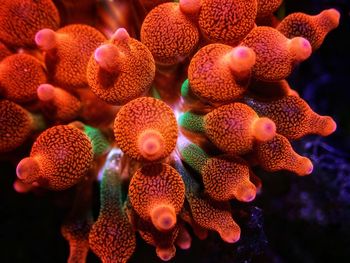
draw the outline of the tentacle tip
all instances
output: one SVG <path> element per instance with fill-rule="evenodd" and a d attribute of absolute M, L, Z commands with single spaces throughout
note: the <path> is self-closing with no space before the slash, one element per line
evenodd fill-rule
<path fill-rule="evenodd" d="M 254 200 L 256 196 L 256 188 L 254 184 L 249 183 L 249 185 L 245 185 L 243 188 L 238 191 L 237 198 L 239 201 L 246 202 L 250 202 Z"/>
<path fill-rule="evenodd" d="M 231 230 L 227 230 L 220 234 L 222 239 L 226 242 L 229 243 L 236 243 L 240 238 L 240 231 L 236 229 L 229 229 Z"/>
<path fill-rule="evenodd" d="M 43 50 L 47 51 L 51 49 L 55 48 L 56 44 L 56 32 L 51 29 L 46 28 L 39 31 L 35 34 L 35 39 L 34 39 L 37 46 Z"/>
<path fill-rule="evenodd" d="M 299 176 L 303 176 L 310 175 L 313 171 L 313 165 L 310 159 L 306 157 L 301 157 L 301 158 L 299 162 L 299 171 L 297 171 L 297 173 Z"/>
<path fill-rule="evenodd" d="M 43 101 L 49 101 L 53 99 L 54 97 L 55 88 L 50 84 L 42 84 L 38 87 L 37 92 L 38 98 Z"/>
<path fill-rule="evenodd" d="M 170 206 L 156 206 L 151 212 L 151 219 L 153 224 L 158 230 L 163 231 L 168 231 L 174 227 L 177 221 L 176 216 L 176 214 L 174 208 Z"/>
<path fill-rule="evenodd" d="M 18 193 L 23 193 L 21 194 L 29 192 L 31 190 L 31 186 L 23 183 L 22 181 L 17 179 L 13 184 L 13 189 Z"/>
<path fill-rule="evenodd" d="M 325 10 L 320 14 L 327 16 L 328 18 L 332 22 L 333 28 L 335 28 L 339 25 L 340 17 L 341 16 L 339 11 L 337 9 L 333 8 Z"/>
<path fill-rule="evenodd" d="M 94 51 L 94 58 L 98 65 L 102 68 L 108 71 L 112 71 L 117 70 L 118 58 L 119 52 L 117 48 L 117 47 L 112 44 L 104 44 L 100 46 Z"/>
<path fill-rule="evenodd" d="M 200 10 L 201 6 L 201 4 L 200 0 L 180 0 L 179 2 L 180 10 L 185 14 L 189 15 L 193 15 L 197 14 Z"/>
<path fill-rule="evenodd" d="M 325 126 L 323 130 L 324 137 L 325 136 L 327 136 L 335 132 L 337 128 L 337 126 L 336 122 L 333 120 L 334 119 L 328 116 L 324 117 L 325 119 Z"/>
<path fill-rule="evenodd" d="M 123 41 L 127 40 L 130 36 L 126 29 L 124 28 L 118 28 L 114 33 L 111 38 L 112 40 L 119 41 Z"/>
<path fill-rule="evenodd" d="M 179 249 L 185 250 L 190 249 L 191 245 L 191 240 L 189 239 L 190 240 L 185 240 L 179 243 L 178 242 L 178 246 L 181 248 Z"/>
<path fill-rule="evenodd" d="M 312 53 L 312 47 L 309 41 L 306 39 L 302 37 L 293 37 L 289 42 L 289 49 L 293 54 L 295 58 L 296 61 L 303 61 L 310 57 Z"/>
<path fill-rule="evenodd" d="M 251 49 L 247 47 L 243 46 L 240 46 L 233 48 L 231 52 L 230 53 L 230 60 L 229 64 L 231 68 L 235 73 L 240 74 L 238 73 L 249 71 L 254 65 L 256 61 L 256 56 L 255 52 Z"/>
<path fill-rule="evenodd" d="M 159 258 L 164 261 L 168 261 L 174 257 L 176 252 L 176 248 L 173 246 L 169 248 L 163 248 L 157 247 L 156 249 L 156 253 Z"/>
<path fill-rule="evenodd" d="M 276 126 L 274 122 L 270 119 L 265 117 L 260 117 L 262 118 L 258 118 L 253 124 L 254 133 L 253 131 L 253 133 L 255 138 L 259 141 L 268 141 L 272 139 L 276 134 Z"/>
<path fill-rule="evenodd" d="M 146 130 L 139 136 L 138 140 L 138 144 L 139 150 L 142 156 L 146 159 L 152 161 L 156 160 L 162 157 L 163 155 L 165 144 L 163 136 L 157 131 L 155 130 Z"/>
<path fill-rule="evenodd" d="M 102 63 L 109 54 L 110 44 L 105 44 L 100 46 L 95 50 L 94 54 L 94 58 L 97 63 Z"/>
<path fill-rule="evenodd" d="M 38 162 L 34 159 L 30 157 L 27 157 L 23 159 L 18 163 L 16 170 L 17 177 L 22 180 L 27 182 L 31 182 L 33 178 L 37 176 L 40 170 Z"/>

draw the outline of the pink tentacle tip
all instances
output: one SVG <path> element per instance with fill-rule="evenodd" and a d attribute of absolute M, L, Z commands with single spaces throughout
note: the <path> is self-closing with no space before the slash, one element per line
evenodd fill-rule
<path fill-rule="evenodd" d="M 253 134 L 256 139 L 260 141 L 268 141 L 273 138 L 276 134 L 276 126 L 274 122 L 268 118 L 264 117 L 260 117 L 262 118 L 259 118 L 253 122 Z"/>
<path fill-rule="evenodd" d="M 238 190 L 237 197 L 237 199 L 240 201 L 246 202 L 250 202 L 254 200 L 256 196 L 256 186 L 249 182 L 245 184 Z"/>
<path fill-rule="evenodd" d="M 240 238 L 240 231 L 234 228 L 235 229 L 228 229 L 224 231 L 220 234 L 222 239 L 226 242 L 229 243 L 233 243 L 237 242 Z"/>
<path fill-rule="evenodd" d="M 334 27 L 334 28 L 338 26 L 339 25 L 340 17 L 341 16 L 339 11 L 333 8 L 325 10 L 322 12 L 321 11 L 321 15 L 324 15 L 328 17 L 332 23 Z"/>
<path fill-rule="evenodd" d="M 314 168 L 312 163 L 311 160 L 306 157 L 301 157 L 299 160 L 299 171 L 297 171 L 297 174 L 300 176 L 304 176 L 309 175 L 313 172 L 313 168 Z"/>
<path fill-rule="evenodd" d="M 42 84 L 38 87 L 37 92 L 37 94 L 40 100 L 45 101 L 49 101 L 53 99 L 54 97 L 55 89 L 52 85 L 48 84 Z"/>
<path fill-rule="evenodd" d="M 175 247 L 165 248 L 163 248 L 157 247 L 156 250 L 157 255 L 160 259 L 164 261 L 168 261 L 174 257 L 176 252 L 176 251 Z"/>
<path fill-rule="evenodd" d="M 34 159 L 30 157 L 27 157 L 23 159 L 18 163 L 16 170 L 17 177 L 22 180 L 28 181 L 29 182 L 31 178 L 36 176 L 39 174 L 40 168 L 38 162 Z"/>
<path fill-rule="evenodd" d="M 117 47 L 112 44 L 104 44 L 97 48 L 94 53 L 94 57 L 95 61 L 99 64 L 99 66 L 106 70 L 111 71 L 115 70 L 119 67 L 117 67 L 118 61 L 117 61 L 119 53 Z"/>
<path fill-rule="evenodd" d="M 38 47 L 45 51 L 51 50 L 51 49 L 55 48 L 56 44 L 56 33 L 51 29 L 46 28 L 37 32 L 35 36 L 35 42 Z"/>
<path fill-rule="evenodd" d="M 193 15 L 198 13 L 201 7 L 201 3 L 200 0 L 181 0 L 179 1 L 180 9 L 184 14 Z"/>
<path fill-rule="evenodd" d="M 247 47 L 243 46 L 240 46 L 233 48 L 231 52 L 230 53 L 230 66 L 233 71 L 238 73 L 243 72 L 249 71 L 252 68 L 256 61 L 256 56 L 255 52 L 251 49 Z"/>
<path fill-rule="evenodd" d="M 112 36 L 111 39 L 114 40 L 119 41 L 123 41 L 127 40 L 130 36 L 126 29 L 124 28 L 118 28 Z"/>
<path fill-rule="evenodd" d="M 310 42 L 306 39 L 302 37 L 294 37 L 296 38 L 292 38 L 289 42 L 289 48 L 295 57 L 295 60 L 298 61 L 303 61 L 310 57 L 310 56 L 312 52 L 312 48 Z"/>

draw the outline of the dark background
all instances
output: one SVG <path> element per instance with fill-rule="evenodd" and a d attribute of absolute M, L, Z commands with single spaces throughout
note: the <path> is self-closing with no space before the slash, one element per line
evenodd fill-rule
<path fill-rule="evenodd" d="M 288 173 L 267 174 L 259 170 L 255 171 L 263 180 L 263 191 L 251 205 L 237 205 L 240 215 L 240 224 L 242 228 L 242 239 L 235 245 L 224 244 L 216 235 L 211 235 L 205 242 L 194 238 L 190 251 L 178 251 L 173 262 L 255 262 L 346 262 L 350 257 L 350 117 L 350 41 L 345 38 L 350 38 L 350 1 L 299 0 L 287 0 L 284 4 L 286 14 L 298 11 L 314 14 L 331 7 L 338 9 L 341 13 L 340 26 L 329 34 L 321 48 L 314 53 L 310 59 L 298 67 L 289 79 L 291 84 L 317 113 L 334 117 L 338 125 L 336 133 L 326 139 L 310 136 L 294 144 L 298 152 L 312 158 L 316 168 L 311 176 L 302 178 Z M 36 195 L 32 194 L 21 195 L 14 191 L 12 185 L 15 179 L 15 164 L 5 157 L 1 157 L 0 162 L 0 262 L 65 262 L 68 256 L 68 246 L 60 234 L 60 226 L 66 210 L 57 200 L 69 196 L 71 192 L 57 194 L 45 192 Z M 137 252 L 132 258 L 132 262 L 160 262 L 155 255 L 153 248 L 138 239 Z M 88 262 L 99 262 L 93 255 L 89 253 Z M 98 207 L 98 198 L 95 198 L 95 207 Z M 94 196 L 98 196 L 98 186 Z"/>

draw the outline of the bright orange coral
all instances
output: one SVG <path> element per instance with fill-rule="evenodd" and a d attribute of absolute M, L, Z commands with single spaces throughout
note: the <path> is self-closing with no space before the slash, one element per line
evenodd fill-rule
<path fill-rule="evenodd" d="M 0 153 L 7 152 L 13 150 L 23 144 L 25 140 L 30 137 L 31 132 L 37 127 L 36 122 L 34 116 L 26 110 L 20 106 L 13 102 L 6 100 L 0 100 Z"/>
<path fill-rule="evenodd" d="M 124 104 L 146 93 L 151 86 L 155 75 L 155 64 L 152 55 L 145 45 L 133 38 L 131 38 L 124 28 L 120 28 L 115 33 L 109 42 L 97 48 L 90 60 L 87 70 L 87 78 L 89 86 L 96 96 L 110 104 Z"/>
<path fill-rule="evenodd" d="M 234 48 L 223 44 L 212 44 L 206 46 L 199 50 L 191 60 L 188 71 L 188 77 L 191 90 L 193 93 L 203 100 L 210 102 L 216 103 L 230 102 L 240 97 L 245 92 L 250 71 L 255 62 L 255 53 L 250 48 L 239 46 Z"/>
<path fill-rule="evenodd" d="M 15 54 L 7 57 L 0 62 L 0 91 L 5 98 L 9 99 L 18 103 L 22 103 L 32 101 L 37 98 L 37 88 L 41 83 L 46 83 L 47 79 L 46 74 L 42 65 L 39 60 L 32 56 L 25 54 Z"/>
<path fill-rule="evenodd" d="M 257 0 L 201 0 L 201 7 L 199 17 L 199 24 L 201 31 L 210 41 L 234 45 L 238 44 L 253 28 L 255 24 L 255 20 L 257 13 Z"/>
<path fill-rule="evenodd" d="M 277 134 L 275 137 L 268 141 L 264 142 L 258 142 L 255 147 L 255 154 L 257 158 L 259 164 L 264 170 L 271 171 L 288 170 L 297 174 L 301 176 L 310 174 L 312 172 L 313 168 L 312 162 L 307 158 L 299 155 L 294 151 L 290 143 L 284 136 Z"/>
<path fill-rule="evenodd" d="M 142 219 L 151 221 L 156 228 L 161 231 L 166 231 L 172 229 L 175 225 L 177 221 L 176 216 L 181 210 L 184 200 L 184 185 L 182 179 L 175 169 L 168 165 L 162 164 L 152 164 L 143 167 L 135 172 L 130 183 L 128 195 L 132 206 Z"/>
<path fill-rule="evenodd" d="M 140 160 L 156 161 L 166 157 L 174 150 L 177 138 L 177 132 L 178 132 L 176 119 L 170 107 L 169 107 L 162 101 L 152 98 L 143 97 L 134 100 L 124 105 L 118 113 L 115 120 L 114 129 L 115 138 L 118 145 L 124 152 L 133 158 Z"/>
<path fill-rule="evenodd" d="M 45 52 L 45 60 L 47 68 L 54 84 L 63 87 L 72 88 L 85 86 L 87 84 L 86 71 L 89 60 L 95 49 L 106 40 L 105 36 L 96 29 L 87 25 L 77 24 L 72 24 L 59 29 L 56 32 L 47 28 L 42 29 L 35 34 L 35 41 L 37 46 Z"/>
<path fill-rule="evenodd" d="M 42 0 L 38 1 L 26 0 L 2 0 L 0 7 L 0 40 L 5 43 L 18 47 L 29 46 L 35 46 L 34 37 L 37 31 L 43 28 L 48 28 L 55 30 L 59 27 L 60 19 L 57 8 L 51 0 Z"/>
<path fill-rule="evenodd" d="M 223 106 L 211 112 L 205 116 L 205 129 L 208 136 L 218 147 L 230 153 L 242 154 L 252 149 L 252 144 L 254 140 L 263 141 L 267 140 L 275 134 L 276 127 L 274 122 L 267 118 L 259 118 L 252 109 L 243 104 L 235 103 L 227 106 Z"/>
<path fill-rule="evenodd" d="M 254 78 L 265 81 L 274 81 L 281 80 L 289 76 L 295 64 L 306 59 L 311 55 L 312 49 L 309 41 L 301 37 L 297 37 L 290 39 L 287 38 L 274 28 L 263 26 L 253 29 L 243 40 L 241 44 L 251 48 L 256 54 L 256 62 L 252 69 Z"/>
<path fill-rule="evenodd" d="M 42 103 L 41 104 L 43 111 L 48 117 L 55 120 L 59 122 L 62 121 L 69 121 L 73 120 L 78 117 L 79 112 L 81 108 L 81 102 L 74 96 L 68 92 L 60 88 L 53 86 L 49 84 L 41 84 L 37 90 L 37 94 Z"/>
<path fill-rule="evenodd" d="M 141 42 L 148 47 L 157 63 L 167 65 L 173 65 L 183 60 L 193 52 L 199 41 L 199 33 L 197 28 L 193 22 L 182 12 L 178 3 L 165 3 L 156 7 L 148 14 L 143 22 L 141 30 Z"/>
<path fill-rule="evenodd" d="M 277 132 L 291 140 L 294 140 L 302 137 L 308 134 L 318 134 L 323 136 L 327 136 L 334 132 L 336 128 L 336 124 L 332 118 L 328 116 L 321 116 L 313 111 L 305 101 L 299 97 L 295 96 L 287 96 L 274 100 L 268 100 L 270 101 L 259 100 L 252 98 L 247 98 L 246 103 L 250 106 L 261 116 L 266 116 L 275 122 L 277 128 Z"/>
<path fill-rule="evenodd" d="M 335 9 L 327 9 L 318 14 L 313 16 L 302 13 L 295 13 L 291 14 L 284 18 L 278 26 L 277 29 L 288 38 L 302 37 L 308 40 L 314 50 L 318 49 L 321 45 L 323 43 L 324 39 L 329 32 L 334 29 L 339 25 L 340 13 Z"/>
<path fill-rule="evenodd" d="M 90 140 L 83 132 L 78 129 L 68 125 L 60 125 L 51 127 L 42 133 L 36 140 L 32 147 L 30 157 L 25 158 L 20 161 L 17 167 L 17 176 L 26 183 L 33 183 L 52 190 L 61 190 L 69 188 L 78 182 L 85 174 L 90 167 L 93 157 L 92 146 Z"/>

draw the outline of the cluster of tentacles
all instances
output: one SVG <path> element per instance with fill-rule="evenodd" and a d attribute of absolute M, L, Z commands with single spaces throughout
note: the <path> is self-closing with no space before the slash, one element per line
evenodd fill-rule
<path fill-rule="evenodd" d="M 252 173 L 252 167 L 259 166 L 268 171 L 288 170 L 302 176 L 310 174 L 314 168 L 311 161 L 292 150 L 291 142 L 309 134 L 328 135 L 335 131 L 336 125 L 332 118 L 315 113 L 286 80 L 294 68 L 319 48 L 328 32 L 336 28 L 339 22 L 339 12 L 332 8 L 315 15 L 295 13 L 280 20 L 274 15 L 282 0 L 253 0 L 107 1 L 98 7 L 95 1 L 62 1 L 59 6 L 49 0 L 2 0 L 0 6 L 0 154 L 17 156 L 32 144 L 29 156 L 17 161 L 17 178 L 14 187 L 18 192 L 28 192 L 43 188 L 54 191 L 62 191 L 75 186 L 76 198 L 72 203 L 72 210 L 62 227 L 62 233 L 70 245 L 69 262 L 84 262 L 90 248 L 103 262 L 126 262 L 136 250 L 136 232 L 148 243 L 154 246 L 158 257 L 166 261 L 175 256 L 176 247 L 187 250 L 191 244 L 191 233 L 204 240 L 210 231 L 217 232 L 224 242 L 233 243 L 240 239 L 241 231 L 234 219 L 234 208 L 229 201 L 236 199 L 242 202 L 252 202 L 261 187 L 260 179 Z M 100 210 L 98 218 L 93 218 L 91 212 L 92 184 L 100 180 Z M 90 5 L 106 12 L 102 19 L 99 12 L 94 19 L 84 19 L 84 13 Z M 75 17 L 79 24 L 70 17 L 71 13 L 80 15 Z"/>

